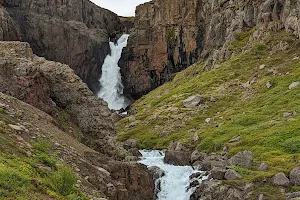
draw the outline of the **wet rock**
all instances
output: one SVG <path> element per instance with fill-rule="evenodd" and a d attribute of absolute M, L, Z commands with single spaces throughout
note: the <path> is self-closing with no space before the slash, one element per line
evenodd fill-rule
<path fill-rule="evenodd" d="M 220 180 L 224 180 L 226 171 L 225 169 L 217 167 L 215 167 L 211 170 L 212 178 L 215 179 Z"/>
<path fill-rule="evenodd" d="M 269 165 L 265 163 L 261 163 L 258 169 L 261 171 L 268 171 L 269 167 Z"/>
<path fill-rule="evenodd" d="M 126 161 L 124 162 L 130 162 L 137 161 L 140 159 L 136 156 L 126 156 L 124 160 Z"/>
<path fill-rule="evenodd" d="M 191 180 L 192 179 L 198 178 L 202 176 L 202 173 L 200 172 L 195 172 L 197 173 L 192 173 L 194 174 L 190 175 L 189 179 Z"/>
<path fill-rule="evenodd" d="M 242 151 L 244 152 L 239 152 L 230 159 L 229 161 L 231 165 L 235 165 L 245 167 L 250 167 L 252 165 L 253 159 L 253 153 L 249 151 Z"/>
<path fill-rule="evenodd" d="M 160 178 L 164 176 L 165 174 L 164 170 L 163 170 L 160 168 L 156 166 L 151 166 L 153 167 L 149 167 L 148 170 L 152 173 L 155 180 Z"/>
<path fill-rule="evenodd" d="M 188 152 L 177 151 L 167 150 L 165 153 L 164 162 L 168 164 L 182 166 L 189 165 L 190 163 L 190 156 Z"/>
<path fill-rule="evenodd" d="M 290 90 L 295 88 L 299 86 L 300 84 L 300 82 L 294 82 L 290 84 L 289 87 Z"/>
<path fill-rule="evenodd" d="M 284 173 L 280 173 L 276 174 L 273 178 L 273 184 L 277 186 L 288 186 L 290 183 L 289 179 L 288 179 Z"/>
<path fill-rule="evenodd" d="M 139 152 L 138 148 L 130 148 L 132 149 L 128 149 L 128 150 L 132 155 L 137 157 L 141 157 L 143 155 Z"/>
<path fill-rule="evenodd" d="M 300 186 L 300 166 L 297 167 L 293 168 L 295 169 L 292 169 L 289 175 L 290 179 L 292 185 L 296 186 Z"/>
<path fill-rule="evenodd" d="M 189 108 L 193 108 L 197 106 L 202 102 L 203 102 L 203 97 L 202 99 L 201 95 L 197 94 L 198 95 L 194 95 L 185 100 L 184 99 L 183 105 L 184 103 L 184 107 Z"/>
<path fill-rule="evenodd" d="M 239 174 L 235 171 L 231 169 L 227 171 L 226 171 L 225 175 L 225 179 L 228 180 L 236 180 L 242 178 L 240 174 Z"/>

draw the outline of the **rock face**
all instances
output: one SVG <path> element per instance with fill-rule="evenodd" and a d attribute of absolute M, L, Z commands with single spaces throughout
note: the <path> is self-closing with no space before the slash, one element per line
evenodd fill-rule
<path fill-rule="evenodd" d="M 297 1 L 287 0 L 264 0 L 250 1 L 244 0 L 216 1 L 207 0 L 197 1 L 173 0 L 155 0 L 138 6 L 136 10 L 135 27 L 128 42 L 128 46 L 120 63 L 121 65 L 125 89 L 136 97 L 138 97 L 150 91 L 163 83 L 172 79 L 173 74 L 184 69 L 198 60 L 205 60 L 206 69 L 214 68 L 220 62 L 242 51 L 248 45 L 236 46 L 233 41 L 239 40 L 239 33 L 246 35 L 252 35 L 248 43 L 251 44 L 262 39 L 269 34 L 269 30 L 284 30 L 298 37 L 300 36 L 300 26 L 298 22 L 298 14 L 300 10 L 300 5 Z"/>
<path fill-rule="evenodd" d="M 106 199 L 121 200 L 151 200 L 154 193 L 154 183 L 151 172 L 148 171 L 146 167 L 136 163 L 128 163 L 117 161 L 106 155 L 95 151 L 76 140 L 65 132 L 58 128 L 54 118 L 42 111 L 30 105 L 10 96 L 8 96 L 0 92 L 0 104 L 5 106 L 5 113 L 1 113 L 1 138 L 7 140 L 14 146 L 27 153 L 29 157 L 35 154 L 31 144 L 40 137 L 47 141 L 47 144 L 51 144 L 53 152 L 57 153 L 59 159 L 70 166 L 75 169 L 76 177 L 79 181 L 75 185 L 78 189 L 83 192 L 91 199 L 98 200 L 100 195 Z M 43 195 L 43 197 L 39 196 L 38 199 L 52 199 Z M 0 50 L 3 50 L 2 44 Z M 17 133 L 18 137 L 15 137 Z"/>
<path fill-rule="evenodd" d="M 20 40 L 20 35 L 14 22 L 11 18 L 7 12 L 3 6 L 2 8 L 2 3 L 0 1 L 0 41 L 5 40 Z"/>
<path fill-rule="evenodd" d="M 189 165 L 190 163 L 190 157 L 189 153 L 180 151 L 167 150 L 165 153 L 164 162 L 169 164 L 174 165 L 182 166 Z"/>
<path fill-rule="evenodd" d="M 93 94 L 75 73 L 66 65 L 59 63 L 48 61 L 43 58 L 34 55 L 28 43 L 16 42 L 0 42 L 0 92 L 6 93 L 32 105 L 55 117 L 57 116 L 59 110 L 63 109 L 70 117 L 74 123 L 82 130 L 82 140 L 87 144 L 100 152 L 112 155 L 115 153 L 116 146 L 113 138 L 115 134 L 111 117 L 111 113 L 104 102 L 95 98 Z"/>
<path fill-rule="evenodd" d="M 101 67 L 106 56 L 110 51 L 108 43 L 109 37 L 114 38 L 117 32 L 121 32 L 123 28 L 117 15 L 105 9 L 100 8 L 88 0 L 51 1 L 41 0 L 4 0 L 4 4 L 11 17 L 16 23 L 21 36 L 22 41 L 29 42 L 35 54 L 47 59 L 67 64 L 75 71 L 90 88 L 92 91 L 97 92 L 99 88 L 98 80 L 101 74 Z M 16 37 L 9 37 L 5 36 L 4 40 L 15 40 Z"/>

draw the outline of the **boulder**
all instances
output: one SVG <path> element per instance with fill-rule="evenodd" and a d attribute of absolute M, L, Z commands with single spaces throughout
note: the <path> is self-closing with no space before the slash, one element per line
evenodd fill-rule
<path fill-rule="evenodd" d="M 123 144 L 123 146 L 125 149 L 138 148 L 138 145 L 136 140 L 132 139 L 130 139 L 126 140 Z"/>
<path fill-rule="evenodd" d="M 290 84 L 289 87 L 290 90 L 295 88 L 299 86 L 300 84 L 300 82 L 294 82 Z"/>
<path fill-rule="evenodd" d="M 261 171 L 268 171 L 269 168 L 268 164 L 265 163 L 261 163 L 258 169 Z"/>
<path fill-rule="evenodd" d="M 273 178 L 273 184 L 277 186 L 288 186 L 290 184 L 290 180 L 287 178 L 285 174 L 281 172 L 281 173 L 276 174 Z"/>
<path fill-rule="evenodd" d="M 219 167 L 215 167 L 211 170 L 212 178 L 215 179 L 220 180 L 224 180 L 226 171 L 225 169 Z"/>
<path fill-rule="evenodd" d="M 197 106 L 202 102 L 203 102 L 203 98 L 198 94 L 194 95 L 190 97 L 183 101 L 184 107 L 189 108 L 193 108 Z"/>
<path fill-rule="evenodd" d="M 236 180 L 241 178 L 241 175 L 239 174 L 235 171 L 231 169 L 227 171 L 226 171 L 225 175 L 225 179 L 228 180 Z"/>
<path fill-rule="evenodd" d="M 230 164 L 233 165 L 245 167 L 250 167 L 252 165 L 253 159 L 253 153 L 249 151 L 242 151 L 244 152 L 239 152 L 235 155 L 229 160 Z"/>
<path fill-rule="evenodd" d="M 188 152 L 176 151 L 171 150 L 167 150 L 165 153 L 164 162 L 168 164 L 180 166 L 185 166 L 190 164 L 190 156 Z"/>
<path fill-rule="evenodd" d="M 206 155 L 205 153 L 200 152 L 197 150 L 195 150 L 191 155 L 191 163 L 193 163 L 200 160 L 200 161 L 204 159 Z"/>
<path fill-rule="evenodd" d="M 292 185 L 299 186 L 300 186 L 300 166 L 297 167 L 294 168 L 294 170 L 293 168 L 289 175 L 290 179 Z"/>
<path fill-rule="evenodd" d="M 151 166 L 153 167 L 149 167 L 148 169 L 153 175 L 154 180 L 156 180 L 164 176 L 165 175 L 165 171 L 160 168 L 156 166 Z"/>

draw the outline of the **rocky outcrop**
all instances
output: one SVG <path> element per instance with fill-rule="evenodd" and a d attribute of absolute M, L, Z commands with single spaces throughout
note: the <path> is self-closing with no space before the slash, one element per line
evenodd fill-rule
<path fill-rule="evenodd" d="M 5 9 L 5 8 L 2 7 L 2 4 L 0 0 L 0 41 L 5 40 L 20 40 L 20 35 L 14 22 L 9 15 Z"/>
<path fill-rule="evenodd" d="M 231 186 L 223 184 L 219 181 L 203 181 L 196 190 L 191 196 L 190 200 L 208 200 L 212 199 L 217 200 L 222 200 L 226 199 L 235 200 L 241 200 L 250 199 L 250 195 L 252 194 L 253 184 L 249 183 L 243 185 L 238 188 Z"/>
<path fill-rule="evenodd" d="M 196 41 L 198 36 L 201 34 L 197 25 L 197 7 L 195 1 L 173 0 L 156 0 L 140 5 L 136 8 L 135 27 L 128 41 L 128 47 L 123 54 L 123 60 L 120 61 L 123 77 L 123 82 L 126 91 L 132 94 L 133 96 L 138 97 L 165 82 L 172 79 L 172 73 L 178 72 L 197 61 L 198 57 L 198 52 L 202 45 Z"/>
<path fill-rule="evenodd" d="M 17 158 L 25 156 L 25 160 L 29 162 L 35 156 L 36 152 L 33 148 L 33 141 L 37 142 L 43 137 L 43 141 L 47 141 L 47 145 L 51 146 L 51 151 L 55 153 L 60 160 L 60 164 L 67 164 L 73 169 L 76 174 L 77 183 L 75 184 L 76 190 L 82 191 L 90 199 L 96 200 L 103 196 L 105 199 L 122 200 L 151 200 L 154 193 L 154 182 L 152 178 L 152 174 L 148 171 L 146 167 L 136 163 L 128 163 L 117 161 L 110 157 L 101 153 L 95 151 L 76 140 L 65 132 L 58 128 L 54 122 L 54 118 L 42 111 L 30 105 L 12 97 L 4 94 L 0 92 L 0 104 L 3 112 L 0 112 L 1 141 L 5 139 L 16 152 L 25 152 Z M 43 195 L 38 197 L 38 199 L 48 199 L 45 193 L 40 190 Z M 40 185 L 35 179 L 32 182 L 37 184 Z M 45 183 L 49 184 L 48 180 L 45 180 Z M 42 170 L 38 173 L 44 173 Z M 32 166 L 36 167 L 36 163 Z M 50 171 L 53 170 L 48 167 Z"/>
<path fill-rule="evenodd" d="M 115 133 L 111 117 L 111 112 L 109 111 L 105 102 L 96 99 L 93 94 L 81 80 L 68 66 L 60 63 L 48 61 L 43 58 L 34 55 L 28 43 L 16 42 L 0 42 L 0 92 L 6 93 L 32 105 L 50 114 L 56 118 L 59 110 L 63 110 L 69 115 L 71 120 L 81 129 L 82 140 L 91 147 L 101 152 L 111 155 L 115 154 L 116 148 L 114 137 Z"/>
<path fill-rule="evenodd" d="M 16 23 L 21 36 L 22 41 L 29 42 L 35 54 L 47 59 L 67 64 L 76 72 L 95 94 L 99 89 L 99 85 L 98 81 L 101 74 L 101 68 L 106 56 L 110 51 L 108 41 L 110 37 L 115 37 L 117 32 L 122 32 L 122 26 L 117 15 L 105 9 L 99 7 L 87 0 L 52 1 L 40 0 L 4 0 L 4 4 L 11 17 Z M 3 38 L 6 40 L 11 40 L 14 38 Z"/>
<path fill-rule="evenodd" d="M 270 31 L 284 30 L 298 37 L 300 36 L 300 28 L 298 16 L 300 5 L 298 1 L 286 0 L 264 0 L 252 1 L 244 0 L 218 1 L 204 0 L 200 1 L 170 0 L 154 0 L 137 7 L 136 11 L 135 28 L 131 35 L 128 42 L 128 46 L 124 53 L 123 61 L 121 61 L 122 71 L 125 89 L 136 97 L 138 97 L 148 92 L 172 78 L 174 73 L 178 72 L 199 60 L 205 61 L 206 69 L 211 69 L 217 66 L 219 63 L 244 50 L 256 42 L 261 40 L 270 35 Z"/>

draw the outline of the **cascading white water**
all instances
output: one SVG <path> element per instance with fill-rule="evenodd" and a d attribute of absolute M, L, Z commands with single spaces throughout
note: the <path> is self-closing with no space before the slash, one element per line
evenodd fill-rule
<path fill-rule="evenodd" d="M 125 34 L 118 39 L 117 44 L 113 42 L 109 43 L 111 51 L 111 54 L 106 57 L 103 64 L 102 69 L 102 75 L 99 81 L 101 87 L 99 92 L 97 96 L 107 102 L 109 109 L 118 110 L 125 108 L 130 104 L 130 101 L 124 96 L 123 92 L 123 88 L 120 70 L 120 68 L 118 65 L 118 61 L 120 60 L 123 48 L 127 46 L 127 42 L 129 35 Z"/>
<path fill-rule="evenodd" d="M 190 166 L 175 166 L 164 163 L 164 153 L 160 151 L 152 150 L 154 151 L 141 150 L 142 158 L 140 163 L 145 165 L 149 167 L 155 166 L 160 168 L 160 169 L 164 170 L 165 174 L 164 176 L 160 178 L 161 184 L 160 191 L 157 195 L 157 200 L 189 200 L 191 195 L 194 191 L 193 188 L 187 191 L 187 187 L 189 186 L 189 176 L 194 173 L 198 172 L 200 171 L 195 170 Z"/>

